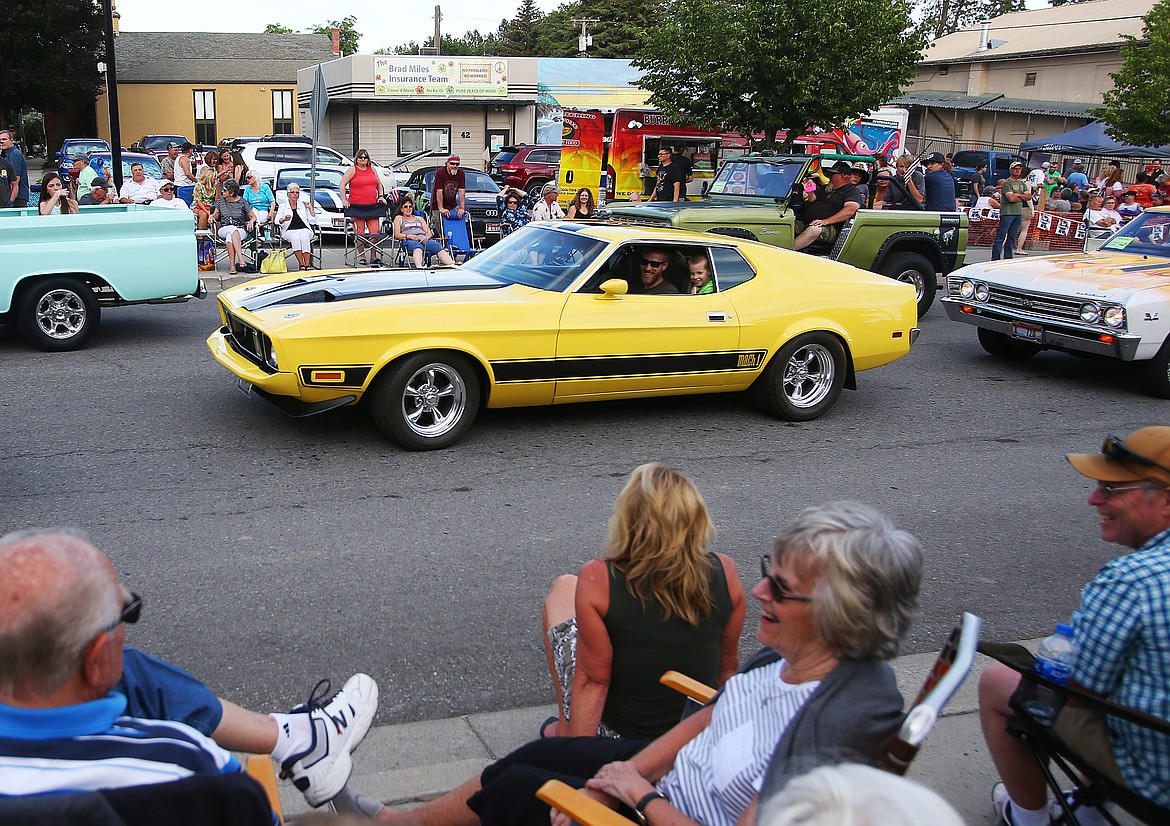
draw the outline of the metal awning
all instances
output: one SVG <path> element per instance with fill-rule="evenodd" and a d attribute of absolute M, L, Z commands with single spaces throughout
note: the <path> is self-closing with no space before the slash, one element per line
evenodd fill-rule
<path fill-rule="evenodd" d="M 1091 117 L 1086 112 L 1098 104 L 1078 103 L 1074 102 L 1009 98 L 997 93 L 974 95 L 958 92 L 932 91 L 907 91 L 899 96 L 888 101 L 888 105 L 901 106 L 920 106 L 930 108 L 961 110 L 981 109 L 985 111 L 1080 117 Z"/>

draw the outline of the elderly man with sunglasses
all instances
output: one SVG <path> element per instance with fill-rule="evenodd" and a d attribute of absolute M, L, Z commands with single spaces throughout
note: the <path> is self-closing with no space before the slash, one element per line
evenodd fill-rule
<path fill-rule="evenodd" d="M 1081 474 L 1097 482 L 1087 500 L 1098 512 L 1101 539 L 1135 550 L 1107 563 L 1081 593 L 1080 608 L 1071 616 L 1077 655 L 1072 678 L 1079 686 L 1124 705 L 1170 720 L 1170 426 L 1144 427 L 1124 439 L 1109 435 L 1098 454 L 1067 454 L 1068 461 Z M 1045 780 L 1026 743 L 1008 734 L 1009 700 L 1019 683 L 1018 673 L 994 662 L 982 675 L 979 686 L 981 723 L 988 747 L 1003 783 L 996 786 L 994 800 L 999 822 L 1014 826 L 1038 826 L 1051 822 Z M 1152 732 L 1112 718 L 1105 720 L 1086 708 L 1067 706 L 1060 712 L 1053 730 L 1081 754 L 1099 756 L 1099 769 L 1161 806 L 1170 806 L 1170 741 Z"/>
<path fill-rule="evenodd" d="M 285 714 L 261 715 L 220 699 L 187 672 L 124 646 L 125 624 L 138 622 L 143 601 L 124 587 L 107 557 L 82 538 L 69 532 L 27 532 L 0 537 L 0 751 L 0 798 L 109 789 L 179 780 L 196 775 L 239 773 L 242 769 L 229 750 L 271 754 L 313 806 L 335 795 L 349 778 L 350 752 L 368 728 L 377 705 L 377 686 L 367 674 L 355 675 L 327 705 L 315 689 L 308 703 Z"/>

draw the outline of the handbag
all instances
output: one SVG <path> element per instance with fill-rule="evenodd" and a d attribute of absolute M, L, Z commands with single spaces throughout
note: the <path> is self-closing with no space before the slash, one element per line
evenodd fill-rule
<path fill-rule="evenodd" d="M 211 271 L 215 269 L 215 261 L 214 244 L 211 238 L 203 237 L 199 237 L 197 243 L 197 260 L 198 270 L 201 272 Z"/>
<path fill-rule="evenodd" d="M 280 274 L 288 272 L 286 259 L 288 251 L 283 249 L 279 249 L 271 252 L 261 261 L 259 270 L 263 274 Z"/>

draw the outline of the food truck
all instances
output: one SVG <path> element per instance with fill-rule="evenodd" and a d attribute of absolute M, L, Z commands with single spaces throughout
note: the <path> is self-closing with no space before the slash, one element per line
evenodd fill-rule
<path fill-rule="evenodd" d="M 692 178 L 687 187 L 688 197 L 698 198 L 717 169 L 725 136 L 721 133 L 672 123 L 663 112 L 651 109 L 620 108 L 611 113 L 565 109 L 562 118 L 562 146 L 559 181 L 561 203 L 567 206 L 576 191 L 583 187 L 591 189 L 597 201 L 610 200 L 628 201 L 650 196 L 657 176 L 657 154 L 660 147 L 667 146 L 679 151 L 692 161 Z"/>

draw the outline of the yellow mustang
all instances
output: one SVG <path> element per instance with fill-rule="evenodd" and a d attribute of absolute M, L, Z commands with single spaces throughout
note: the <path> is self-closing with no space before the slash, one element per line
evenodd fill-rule
<path fill-rule="evenodd" d="M 855 373 L 894 361 L 907 353 L 917 333 L 914 287 L 849 266 L 740 239 L 668 229 L 548 221 L 524 227 L 461 266 L 430 269 L 343 271 L 266 277 L 227 290 L 218 297 L 223 326 L 207 339 L 214 357 L 237 376 L 243 392 L 264 397 L 291 415 L 311 415 L 367 398 L 375 422 L 386 435 L 407 449 L 423 450 L 449 447 L 466 433 L 481 406 L 510 407 L 668 395 L 751 390 L 766 409 L 778 417 L 799 422 L 819 417 L 833 405 L 843 387 L 855 388 Z"/>

